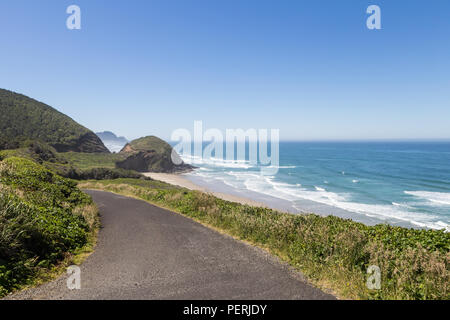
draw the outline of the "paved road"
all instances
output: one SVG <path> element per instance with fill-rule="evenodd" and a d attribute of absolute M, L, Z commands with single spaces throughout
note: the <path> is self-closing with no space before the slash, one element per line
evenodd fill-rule
<path fill-rule="evenodd" d="M 96 250 L 81 266 L 81 290 L 68 290 L 66 285 L 67 275 L 37 288 L 18 293 L 10 298 L 19 299 L 207 299 L 334 299 L 334 297 L 326 294 L 302 280 L 302 276 L 263 251 L 216 232 L 178 214 L 151 205 L 146 202 L 100 191 L 88 191 L 100 208 L 102 225 Z"/>

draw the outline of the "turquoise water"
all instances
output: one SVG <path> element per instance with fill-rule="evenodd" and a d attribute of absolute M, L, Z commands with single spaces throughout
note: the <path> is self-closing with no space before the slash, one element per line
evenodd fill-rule
<path fill-rule="evenodd" d="M 260 195 L 260 199 L 280 199 L 288 203 L 293 209 L 300 212 L 309 211 L 313 208 L 339 215 L 345 212 L 350 213 L 360 221 L 367 219 L 395 224 L 404 222 L 413 226 L 448 230 L 450 223 L 450 142 L 372 142 L 368 143 L 320 142 L 281 142 L 280 147 L 280 163 L 278 173 L 270 176 L 261 176 L 259 167 L 252 165 L 245 159 L 230 161 L 212 158 L 194 163 L 200 168 L 191 175 L 209 185 L 217 185 L 221 183 L 239 193 L 251 192 Z"/>

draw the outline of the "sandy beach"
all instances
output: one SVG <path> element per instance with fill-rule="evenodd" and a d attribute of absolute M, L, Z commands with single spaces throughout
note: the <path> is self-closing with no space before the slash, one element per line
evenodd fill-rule
<path fill-rule="evenodd" d="M 186 188 L 191 190 L 195 190 L 211 194 L 218 198 L 228 201 L 234 202 L 247 205 L 263 207 L 269 207 L 261 202 L 259 202 L 250 199 L 229 194 L 218 192 L 214 192 L 205 188 L 195 184 L 191 181 L 187 179 L 182 174 L 178 174 L 156 173 L 148 172 L 142 174 L 147 177 L 170 184 Z"/>
<path fill-rule="evenodd" d="M 147 172 L 142 174 L 153 179 L 192 190 L 195 190 L 207 193 L 224 200 L 238 203 L 248 205 L 274 209 L 278 211 L 296 214 L 314 213 L 323 216 L 334 215 L 345 219 L 349 219 L 369 225 L 375 225 L 381 223 L 385 223 L 386 221 L 349 211 L 308 200 L 297 201 L 297 206 L 293 207 L 290 201 L 272 197 L 268 195 L 263 195 L 249 191 L 243 194 L 243 196 L 227 192 L 227 187 L 223 185 L 218 184 L 210 187 L 196 183 L 189 174 L 183 173 L 176 174 L 156 173 Z M 417 226 L 406 221 L 390 221 L 389 224 L 410 228 L 417 228 Z M 225 189 L 225 192 L 220 191 Z"/>

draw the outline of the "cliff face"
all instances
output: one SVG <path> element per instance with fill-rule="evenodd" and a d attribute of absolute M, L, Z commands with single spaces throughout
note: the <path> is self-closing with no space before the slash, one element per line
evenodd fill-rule
<path fill-rule="evenodd" d="M 25 141 L 34 140 L 44 142 L 55 148 L 58 152 L 66 152 L 70 151 L 92 153 L 110 153 L 104 145 L 100 139 L 90 130 L 82 126 L 69 117 L 49 106 L 45 104 L 20 94 L 15 93 L 7 90 L 0 89 L 0 149 L 11 149 L 20 147 Z"/>
<path fill-rule="evenodd" d="M 177 160 L 175 164 L 172 160 L 172 152 L 174 152 L 171 146 L 164 141 L 154 136 L 146 137 L 135 140 L 127 144 L 120 153 L 128 155 L 128 157 L 124 160 L 116 163 L 116 167 L 130 170 L 134 170 L 140 172 L 147 172 L 170 173 L 189 171 L 193 169 L 193 167 L 182 162 L 175 153 L 174 156 Z"/>

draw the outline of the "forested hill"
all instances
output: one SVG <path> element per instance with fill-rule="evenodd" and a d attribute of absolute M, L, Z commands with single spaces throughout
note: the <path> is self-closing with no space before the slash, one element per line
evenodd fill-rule
<path fill-rule="evenodd" d="M 104 146 L 103 142 L 90 130 L 82 126 L 69 117 L 49 106 L 26 96 L 8 90 L 0 89 L 0 149 L 12 149 L 17 148 L 27 141 L 32 140 L 38 140 L 47 143 L 55 148 L 58 152 L 65 152 L 108 153 L 108 149 Z"/>

